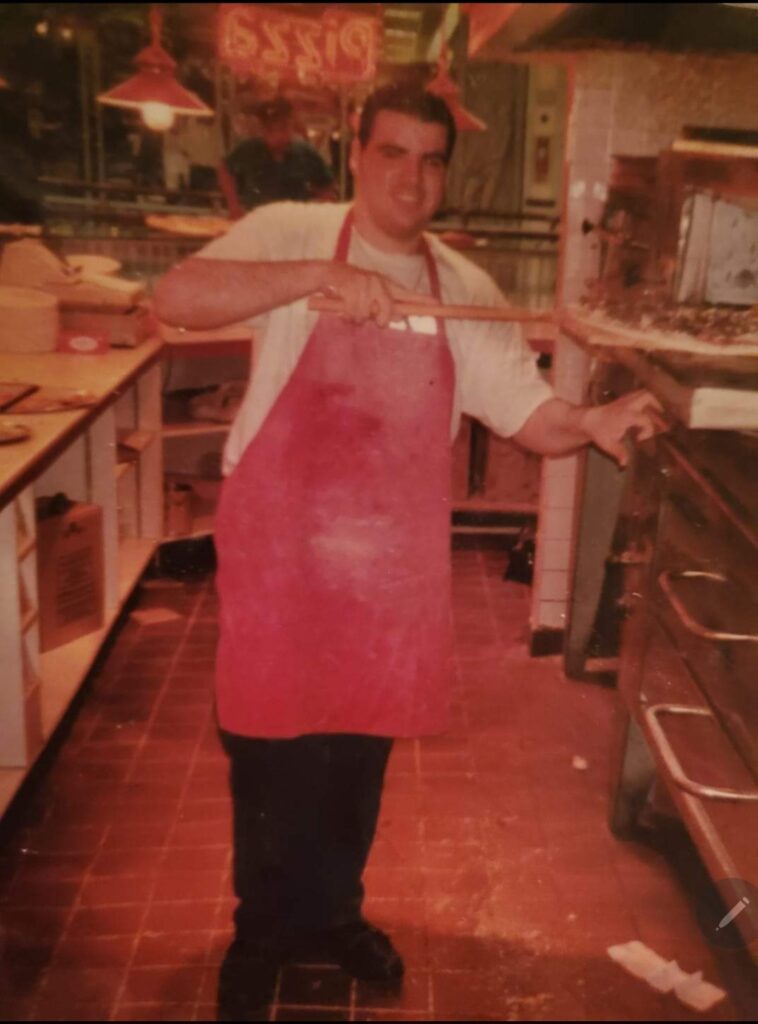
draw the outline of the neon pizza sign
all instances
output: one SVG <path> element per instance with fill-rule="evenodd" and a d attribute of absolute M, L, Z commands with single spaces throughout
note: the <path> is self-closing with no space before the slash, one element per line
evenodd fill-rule
<path fill-rule="evenodd" d="M 318 18 L 261 4 L 222 4 L 220 8 L 219 39 L 219 57 L 241 78 L 251 74 L 298 78 L 300 82 L 321 81 L 340 83 L 369 81 L 374 78 L 379 47 L 380 23 L 376 17 L 337 7 L 327 9 Z"/>

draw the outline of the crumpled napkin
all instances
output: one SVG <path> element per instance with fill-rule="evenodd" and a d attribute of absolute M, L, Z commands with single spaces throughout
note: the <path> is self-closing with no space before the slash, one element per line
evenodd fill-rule
<path fill-rule="evenodd" d="M 609 956 L 629 973 L 647 983 L 656 990 L 662 993 L 674 992 L 679 1000 L 692 1009 L 702 1012 L 708 1011 L 725 997 L 726 993 L 721 989 L 705 981 L 700 971 L 690 974 L 680 968 L 675 960 L 667 961 L 637 939 L 627 943 L 608 947 L 607 951 Z"/>

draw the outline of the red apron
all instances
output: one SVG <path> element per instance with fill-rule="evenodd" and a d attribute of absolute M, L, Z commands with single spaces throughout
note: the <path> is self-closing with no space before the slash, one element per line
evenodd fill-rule
<path fill-rule="evenodd" d="M 440 731 L 447 727 L 450 641 L 450 428 L 455 369 L 443 329 L 433 336 L 369 325 L 355 326 L 336 316 L 321 315 L 287 384 L 222 489 L 216 521 L 220 631 L 217 665 L 217 711 L 222 729 L 250 737 L 289 738 L 308 733 L 356 733 L 406 738 Z M 346 262 L 352 226 L 349 213 L 339 236 L 335 260 Z M 423 244 L 433 295 L 440 296 L 434 259 Z"/>

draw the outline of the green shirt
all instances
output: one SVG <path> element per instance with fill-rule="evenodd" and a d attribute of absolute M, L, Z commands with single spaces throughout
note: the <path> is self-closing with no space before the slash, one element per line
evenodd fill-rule
<path fill-rule="evenodd" d="M 297 139 L 291 141 L 280 160 L 275 159 L 265 142 L 259 138 L 242 141 L 227 157 L 225 163 L 235 182 L 238 196 L 242 205 L 248 209 L 275 201 L 287 200 L 306 201 L 332 183 L 332 175 L 318 152 L 307 142 Z"/>

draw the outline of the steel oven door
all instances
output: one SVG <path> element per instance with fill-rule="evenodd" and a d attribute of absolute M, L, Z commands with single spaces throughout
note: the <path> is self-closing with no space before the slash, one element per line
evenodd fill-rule
<path fill-rule="evenodd" d="M 621 737 L 616 787 L 611 806 L 611 827 L 620 835 L 630 832 L 649 796 L 652 779 L 657 778 L 669 794 L 711 874 L 730 906 L 744 893 L 728 889 L 734 879 L 758 885 L 758 602 L 758 550 L 741 502 L 731 503 L 671 440 L 661 439 L 638 452 L 634 482 L 622 513 L 625 623 L 623 628 L 619 678 Z M 738 925 L 748 942 L 758 936 L 758 900 L 755 905 Z"/>
<path fill-rule="evenodd" d="M 670 472 L 661 462 L 655 442 L 639 446 L 635 453 L 632 484 L 626 488 L 617 526 L 615 542 L 615 561 L 622 566 L 623 582 L 621 602 L 623 613 L 620 648 L 623 654 L 619 664 L 618 686 L 627 706 L 635 706 L 638 701 L 642 678 L 643 661 L 649 627 L 650 601 L 654 555 L 660 511 L 666 486 Z"/>
<path fill-rule="evenodd" d="M 659 618 L 727 735 L 758 781 L 758 550 L 748 527 L 695 470 L 683 461 L 671 461 L 658 526 L 656 554 L 651 573 L 652 612 Z"/>
<path fill-rule="evenodd" d="M 728 908 L 745 894 L 746 888 L 758 885 L 758 788 L 755 779 L 703 695 L 668 631 L 656 615 L 652 615 L 643 665 L 642 686 L 636 711 L 636 724 L 655 763 L 656 776 L 666 788 Z M 758 901 L 752 900 L 736 925 L 747 943 L 753 943 L 758 935 Z M 752 955 L 758 959 L 758 948 L 751 946 Z"/>

